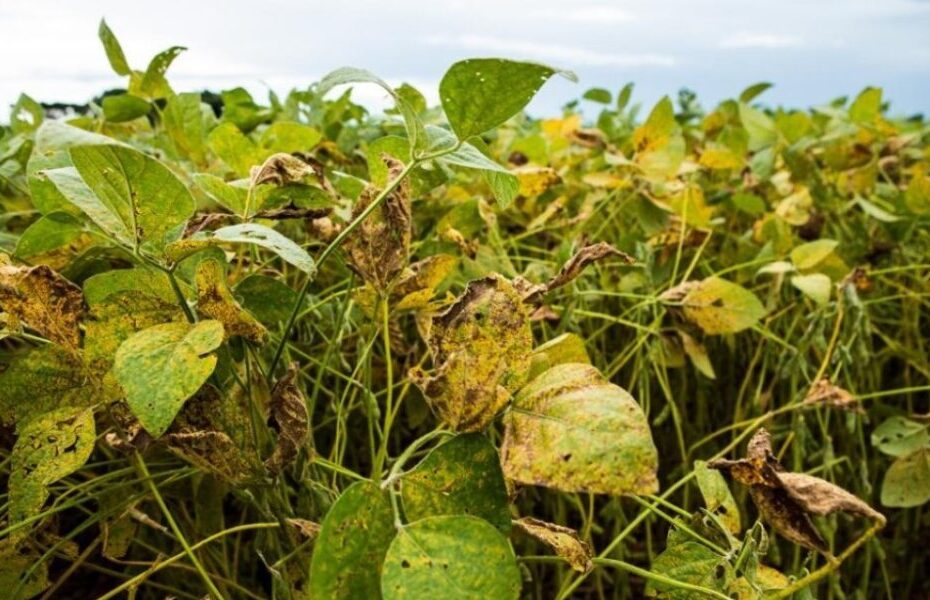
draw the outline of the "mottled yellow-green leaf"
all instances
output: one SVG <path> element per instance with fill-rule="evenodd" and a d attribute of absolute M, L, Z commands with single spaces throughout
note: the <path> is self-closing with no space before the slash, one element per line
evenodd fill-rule
<path fill-rule="evenodd" d="M 84 346 L 85 354 L 89 363 L 101 371 L 107 371 L 112 365 L 117 351 L 121 344 L 132 335 L 146 328 L 165 323 L 186 321 L 185 314 L 176 301 L 168 301 L 159 296 L 136 290 L 126 290 L 107 295 L 104 300 L 93 303 L 84 324 L 85 331 Z"/>
<path fill-rule="evenodd" d="M 518 393 L 505 422 L 505 437 L 501 452 L 503 469 L 506 476 L 520 483 L 550 487 L 566 491 L 617 494 L 652 494 L 659 488 L 656 473 L 658 458 L 645 415 L 639 405 L 625 390 L 607 381 L 601 373 L 591 365 L 567 363 L 553 367 L 532 381 Z"/>
<path fill-rule="evenodd" d="M 832 290 L 832 282 L 828 276 L 820 273 L 814 273 L 805 275 L 797 275 L 791 278 L 791 284 L 819 305 L 824 305 L 829 302 Z"/>
<path fill-rule="evenodd" d="M 248 137 L 234 124 L 230 122 L 224 122 L 212 130 L 208 136 L 207 141 L 209 147 L 215 155 L 219 157 L 236 175 L 243 177 L 248 175 L 251 167 L 260 163 L 262 159 L 262 155 L 256 144 Z"/>
<path fill-rule="evenodd" d="M 457 436 L 434 449 L 415 468 L 402 477 L 402 495 L 405 514 L 412 521 L 431 516 L 465 514 L 476 516 L 486 520 L 505 533 L 512 527 L 506 487 L 497 450 L 484 434 L 472 433 Z"/>
<path fill-rule="evenodd" d="M 675 175 L 685 156 L 685 142 L 674 116 L 674 110 L 671 100 L 665 96 L 657 103 L 644 123 L 634 131 L 633 142 L 636 153 L 635 161 L 648 177 L 665 178 Z"/>
<path fill-rule="evenodd" d="M 790 260 L 798 270 L 803 271 L 816 267 L 832 254 L 838 245 L 838 241 L 827 239 L 820 239 L 814 241 L 799 245 L 791 251 Z"/>
<path fill-rule="evenodd" d="M 17 267 L 0 263 L 0 309 L 14 315 L 21 321 L 48 339 L 59 344 L 76 349 L 80 342 L 79 324 L 84 312 L 81 289 L 45 265 L 33 267 Z"/>
<path fill-rule="evenodd" d="M 11 454 L 11 470 L 9 482 L 9 518 L 11 524 L 16 524 L 38 514 L 48 496 L 47 486 L 65 477 L 82 467 L 91 455 L 96 437 L 93 410 L 89 408 L 76 410 L 72 407 L 66 407 L 33 417 L 19 428 L 19 434 Z"/>
<path fill-rule="evenodd" d="M 224 266 L 214 259 L 207 259 L 198 263 L 195 277 L 197 293 L 197 309 L 200 314 L 208 318 L 221 322 L 227 336 L 240 336 L 254 344 L 262 344 L 267 340 L 268 334 L 267 329 L 253 316 L 241 307 L 227 286 Z"/>
<path fill-rule="evenodd" d="M 429 335 L 429 343 L 435 369 L 434 375 L 429 376 L 417 369 L 412 371 L 413 378 L 423 392 L 437 416 L 450 427 L 459 431 L 476 431 L 485 428 L 508 401 L 511 394 L 521 387 L 528 377 L 532 339 L 528 314 L 521 297 L 510 282 L 497 274 L 483 279 L 472 281 L 461 296 L 445 311 L 433 319 Z"/>
<path fill-rule="evenodd" d="M 575 333 L 564 333 L 535 348 L 530 355 L 531 362 L 529 380 L 533 379 L 550 368 L 559 364 L 570 363 L 590 364 L 590 359 L 583 339 Z"/>
<path fill-rule="evenodd" d="M 532 198 L 542 194 L 552 187 L 560 182 L 560 178 L 556 171 L 550 167 L 545 167 L 526 165 L 512 170 L 511 172 L 518 178 L 519 184 L 519 194 L 527 198 Z"/>
<path fill-rule="evenodd" d="M 11 537 L 0 543 L 0 588 L 8 593 L 19 590 L 17 598 L 32 598 L 37 596 L 51 584 L 48 578 L 48 560 L 40 560 L 41 555 L 33 549 L 24 544 L 16 544 Z M 27 578 L 26 573 L 31 572 Z"/>
<path fill-rule="evenodd" d="M 529 535 L 543 542 L 554 550 L 557 555 L 565 559 L 574 570 L 584 573 L 590 571 L 593 567 L 592 557 L 593 553 L 590 545 L 579 537 L 576 530 L 530 517 L 525 517 L 514 521 L 515 525 Z"/>
<path fill-rule="evenodd" d="M 716 379 L 716 374 L 706 348 L 702 343 L 684 331 L 678 330 L 677 332 L 681 340 L 682 349 L 684 353 L 699 372 L 708 378 L 712 380 Z"/>
<path fill-rule="evenodd" d="M 182 321 L 153 326 L 132 335 L 119 348 L 116 354 L 113 372 L 126 394 L 127 402 L 142 425 L 154 437 L 160 436 L 169 426 L 186 400 L 196 392 L 213 372 L 217 359 L 212 353 L 223 341 L 224 331 L 221 322 L 208 320 L 193 325 Z"/>
<path fill-rule="evenodd" d="M 370 482 L 357 482 L 344 491 L 327 513 L 316 541 L 310 567 L 310 580 L 309 589 L 311 597 L 333 599 L 366 599 L 379 597 L 382 567 L 389 546 L 395 536 L 394 515 L 387 491 Z"/>
<path fill-rule="evenodd" d="M 652 561 L 651 570 L 674 580 L 698 586 L 722 593 L 727 591 L 734 578 L 733 568 L 725 558 L 700 542 L 684 539 L 672 532 L 669 536 L 668 547 Z M 652 579 L 647 585 L 647 594 L 652 595 L 660 594 L 660 598 L 671 600 L 703 600 L 707 598 L 707 594 L 698 591 L 681 589 Z"/>
<path fill-rule="evenodd" d="M 909 454 L 897 458 L 886 471 L 882 484 L 881 495 L 881 503 L 886 506 L 893 507 L 910 507 L 919 506 L 930 500 L 930 447 L 923 447 Z"/>
<path fill-rule="evenodd" d="M 522 582 L 513 551 L 507 539 L 489 523 L 476 517 L 458 515 L 430 517 L 410 523 L 399 530 L 385 557 L 381 585 L 382 596 L 387 600 L 410 600 L 434 597 L 438 590 L 442 590 L 442 597 L 457 600 L 488 599 L 503 600 L 519 598 Z"/>
<path fill-rule="evenodd" d="M 741 530 L 741 523 L 739 509 L 722 474 L 716 470 L 708 469 L 706 461 L 695 461 L 694 466 L 696 480 L 708 511 L 716 515 L 722 524 L 734 535 L 738 535 Z"/>
<path fill-rule="evenodd" d="M 688 282 L 663 294 L 663 300 L 679 300 L 685 318 L 697 325 L 707 334 L 716 334 L 735 333 L 754 326 L 766 313 L 765 308 L 755 295 L 739 285 L 717 277 L 711 277 L 695 282 Z"/>

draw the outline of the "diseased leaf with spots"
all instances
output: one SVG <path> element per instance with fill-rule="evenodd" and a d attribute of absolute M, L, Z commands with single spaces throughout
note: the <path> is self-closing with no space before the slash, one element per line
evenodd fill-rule
<path fill-rule="evenodd" d="M 919 506 L 930 501 L 930 447 L 925 446 L 909 454 L 901 456 L 894 461 L 885 473 L 882 483 L 881 494 L 881 502 L 884 506 L 905 508 Z"/>
<path fill-rule="evenodd" d="M 11 454 L 11 468 L 9 482 L 9 522 L 15 525 L 39 513 L 49 493 L 46 487 L 80 469 L 89 458 L 93 449 L 96 436 L 93 410 L 89 408 L 76 410 L 72 407 L 56 409 L 32 418 L 19 428 L 18 437 Z"/>
<path fill-rule="evenodd" d="M 309 589 L 311 597 L 335 599 L 379 598 L 384 559 L 395 533 L 393 512 L 387 491 L 370 482 L 357 482 L 346 489 L 328 511 L 322 523 L 320 532 L 315 542 L 310 568 L 310 580 Z"/>
<path fill-rule="evenodd" d="M 446 310 L 432 319 L 428 340 L 435 370 L 431 377 L 418 368 L 411 371 L 412 378 L 425 395 L 434 412 L 444 423 L 458 431 L 477 431 L 485 428 L 508 402 L 511 394 L 521 387 L 527 379 L 532 338 L 527 311 L 519 295 L 510 282 L 497 274 L 469 283 L 464 293 Z"/>
<path fill-rule="evenodd" d="M 591 362 L 583 339 L 575 333 L 564 333 L 534 348 L 530 356 L 531 362 L 529 380 L 534 379 L 549 369 L 559 364 L 570 363 L 590 364 Z"/>
<path fill-rule="evenodd" d="M 523 517 L 513 522 L 517 528 L 548 545 L 557 555 L 565 559 L 574 570 L 583 573 L 590 571 L 594 567 L 592 559 L 593 553 L 590 545 L 579 537 L 577 531 L 570 528 L 551 523 L 530 517 Z"/>
<path fill-rule="evenodd" d="M 21 598 L 32 598 L 37 596 L 51 585 L 48 574 L 48 562 L 40 560 L 41 556 L 37 551 L 22 544 L 16 544 L 12 538 L 8 538 L 0 544 L 0 589 L 12 591 L 18 589 Z"/>
<path fill-rule="evenodd" d="M 643 410 L 626 391 L 606 380 L 598 370 L 590 365 L 567 363 L 553 367 L 532 381 L 518 393 L 505 421 L 505 436 L 501 451 L 502 465 L 506 476 L 520 483 L 550 487 L 565 491 L 615 494 L 650 494 L 659 489 L 656 473 L 658 457 Z"/>
<path fill-rule="evenodd" d="M 724 557 L 699 542 L 688 539 L 682 539 L 671 531 L 667 548 L 652 561 L 651 570 L 672 579 L 721 593 L 727 592 L 734 579 L 733 568 Z M 651 590 L 652 594 L 664 599 L 675 600 L 703 600 L 708 597 L 704 592 L 682 589 L 654 580 L 649 580 L 647 588 L 647 594 Z"/>
<path fill-rule="evenodd" d="M 11 314 L 49 340 L 67 347 L 76 349 L 80 343 L 80 333 L 79 324 L 84 315 L 83 296 L 81 289 L 44 264 L 34 267 L 17 267 L 0 263 L 0 309 Z"/>
<path fill-rule="evenodd" d="M 27 259 L 48 253 L 73 243 L 81 237 L 85 232 L 83 225 L 77 218 L 65 212 L 53 212 L 40 218 L 29 226 L 21 235 L 15 247 L 14 254 L 18 259 Z"/>
<path fill-rule="evenodd" d="M 385 557 L 381 585 L 382 596 L 387 600 L 399 600 L 429 598 L 441 589 L 444 598 L 460 600 L 480 598 L 515 599 L 519 597 L 522 582 L 513 551 L 507 539 L 489 523 L 476 517 L 459 515 L 430 517 L 413 522 L 399 529 Z"/>
<path fill-rule="evenodd" d="M 695 461 L 694 466 L 695 477 L 707 510 L 715 515 L 731 534 L 738 535 L 742 529 L 739 509 L 725 480 L 720 472 L 709 468 L 706 461 Z"/>
<path fill-rule="evenodd" d="M 224 266 L 214 259 L 207 259 L 198 262 L 195 279 L 197 292 L 197 311 L 206 318 L 217 320 L 222 324 L 227 337 L 240 336 L 254 344 L 261 345 L 267 340 L 268 330 L 239 304 L 227 286 Z"/>
<path fill-rule="evenodd" d="M 284 377 L 276 382 L 271 392 L 270 413 L 270 420 L 277 433 L 277 438 L 272 455 L 265 462 L 266 468 L 273 473 L 280 473 L 283 468 L 295 459 L 300 449 L 304 447 L 308 439 L 310 428 L 306 401 L 299 385 L 299 365 L 295 362 L 290 365 Z"/>
<path fill-rule="evenodd" d="M 412 470 L 402 477 L 402 495 L 405 514 L 409 520 L 414 521 L 430 516 L 464 514 L 480 517 L 506 533 L 510 530 L 511 520 L 506 487 L 497 450 L 484 434 L 471 433 L 457 436 L 434 449 Z"/>
<path fill-rule="evenodd" d="M 927 424 L 918 422 L 901 416 L 894 416 L 885 420 L 872 432 L 871 443 L 884 453 L 896 457 L 905 456 L 921 448 L 930 447 L 930 432 Z"/>
<path fill-rule="evenodd" d="M 113 370 L 115 377 L 125 392 L 127 402 L 145 429 L 154 437 L 159 437 L 169 426 L 186 400 L 196 392 L 213 372 L 217 359 L 212 353 L 223 341 L 224 332 L 222 324 L 217 321 L 207 320 L 194 325 L 183 322 L 168 323 L 147 328 L 129 337 L 119 348 L 116 354 Z"/>
<path fill-rule="evenodd" d="M 754 326 L 766 313 L 765 308 L 755 295 L 739 285 L 717 277 L 710 277 L 704 280 L 687 282 L 663 293 L 660 299 L 680 307 L 685 318 L 700 327 L 705 333 L 713 335 L 718 334 L 735 333 Z"/>

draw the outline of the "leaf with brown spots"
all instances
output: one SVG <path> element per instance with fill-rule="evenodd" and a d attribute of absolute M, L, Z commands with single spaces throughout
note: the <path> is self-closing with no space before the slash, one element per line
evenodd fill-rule
<path fill-rule="evenodd" d="M 79 324 L 83 316 L 83 296 L 81 289 L 47 266 L 21 267 L 0 264 L 0 308 L 16 317 L 21 321 L 51 341 L 72 348 L 77 348 L 80 343 Z"/>
<path fill-rule="evenodd" d="M 658 456 L 643 410 L 626 391 L 609 382 L 593 365 L 566 363 L 555 366 L 533 380 L 517 394 L 505 421 L 504 441 L 501 450 L 501 461 L 506 476 L 520 483 L 544 486 L 571 492 L 607 493 L 616 495 L 654 493 L 658 488 L 657 474 Z"/>
<path fill-rule="evenodd" d="M 689 281 L 668 290 L 660 296 L 660 300 L 679 307 L 684 318 L 700 327 L 705 333 L 713 335 L 739 332 L 755 325 L 767 312 L 765 308 L 754 294 L 739 285 L 717 277 L 709 277 L 700 281 Z"/>
<path fill-rule="evenodd" d="M 606 242 L 600 242 L 582 248 L 577 252 L 563 265 L 558 274 L 545 284 L 525 284 L 520 290 L 525 302 L 535 303 L 540 301 L 545 294 L 553 290 L 566 285 L 578 277 L 587 266 L 595 262 L 612 256 L 621 257 L 626 264 L 632 264 L 636 261 L 628 255 L 618 250 Z"/>
<path fill-rule="evenodd" d="M 198 263 L 195 277 L 197 292 L 197 311 L 207 318 L 214 319 L 222 323 L 227 336 L 240 336 L 254 344 L 260 345 L 267 341 L 268 331 L 259 321 L 239 304 L 227 286 L 224 267 L 216 259 L 207 259 Z"/>
<path fill-rule="evenodd" d="M 350 266 L 367 283 L 382 291 L 388 289 L 389 285 L 401 272 L 407 263 L 411 240 L 411 217 L 409 183 L 405 179 L 388 195 L 379 207 L 369 214 L 344 242 L 343 248 Z M 353 208 L 352 219 L 357 218 L 365 213 L 380 191 L 372 185 L 365 189 Z M 382 159 L 388 167 L 390 181 L 397 180 L 404 168 L 404 164 L 385 154 Z"/>
<path fill-rule="evenodd" d="M 590 571 L 593 567 L 592 559 L 593 555 L 590 545 L 578 537 L 577 531 L 570 528 L 551 523 L 530 517 L 525 517 L 514 521 L 515 525 L 529 535 L 541 541 L 547 545 L 559 556 L 565 559 L 574 570 L 583 573 Z"/>
<path fill-rule="evenodd" d="M 250 180 L 252 185 L 271 184 L 278 186 L 301 182 L 305 177 L 314 175 L 315 171 L 311 165 L 294 155 L 285 153 L 276 153 L 271 156 L 259 167 L 253 167 Z"/>
<path fill-rule="evenodd" d="M 270 408 L 270 420 L 278 434 L 277 441 L 272 454 L 265 462 L 265 466 L 273 473 L 278 473 L 297 456 L 298 451 L 305 445 L 309 434 L 309 419 L 305 399 L 297 383 L 299 370 L 297 362 L 290 364 L 284 377 L 277 381 L 272 390 Z"/>
<path fill-rule="evenodd" d="M 532 337 L 527 310 L 521 298 L 509 281 L 499 275 L 492 275 L 469 283 L 464 293 L 446 310 L 432 319 L 428 340 L 436 372 L 430 377 L 418 368 L 411 371 L 411 376 L 426 397 L 433 410 L 442 421 L 457 431 L 477 431 L 485 428 L 509 400 L 511 395 L 526 382 L 529 370 Z"/>
<path fill-rule="evenodd" d="M 865 517 L 884 524 L 885 518 L 860 499 L 839 487 L 822 479 L 801 473 L 785 472 L 772 452 L 771 437 L 765 429 L 759 429 L 747 445 L 747 458 L 736 460 L 716 460 L 708 463 L 709 467 L 728 471 L 735 480 L 750 487 L 750 494 L 763 519 L 785 538 L 806 548 L 828 554 L 828 547 L 808 515 L 825 515 L 840 511 Z"/>

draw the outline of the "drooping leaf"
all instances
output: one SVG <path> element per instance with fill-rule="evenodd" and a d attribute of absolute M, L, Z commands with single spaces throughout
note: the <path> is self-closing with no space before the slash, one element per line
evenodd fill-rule
<path fill-rule="evenodd" d="M 66 407 L 36 416 L 28 421 L 20 428 L 18 437 L 11 454 L 11 470 L 9 482 L 9 520 L 13 525 L 38 514 L 48 496 L 48 486 L 78 470 L 90 457 L 96 439 L 93 410 L 88 408 L 76 410 L 72 407 Z"/>
<path fill-rule="evenodd" d="M 284 467 L 295 459 L 299 450 L 306 444 L 309 433 L 309 418 L 305 399 L 298 384 L 299 367 L 297 363 L 292 363 L 283 377 L 275 383 L 271 393 L 270 412 L 270 420 L 277 432 L 277 440 L 272 454 L 265 462 L 265 466 L 273 473 L 279 473 Z"/>
<path fill-rule="evenodd" d="M 707 334 L 716 334 L 735 333 L 753 326 L 766 314 L 765 308 L 755 295 L 739 285 L 717 277 L 710 277 L 703 280 L 684 283 L 663 293 L 661 299 L 668 302 L 675 303 L 680 306 L 685 318 L 697 325 Z"/>
<path fill-rule="evenodd" d="M 864 414 L 865 412 L 858 400 L 848 391 L 834 384 L 827 378 L 823 378 L 813 384 L 804 399 L 804 404 L 810 406 L 826 406 L 842 410 Z"/>
<path fill-rule="evenodd" d="M 706 461 L 695 461 L 694 468 L 696 480 L 708 511 L 716 515 L 719 520 L 733 535 L 738 535 L 742 529 L 739 509 L 722 474 L 718 471 L 708 468 Z"/>
<path fill-rule="evenodd" d="M 194 324 L 176 322 L 153 326 L 132 335 L 120 346 L 115 358 L 113 372 L 126 394 L 126 401 L 145 429 L 154 437 L 159 437 L 169 426 L 186 400 L 196 392 L 213 372 L 217 359 L 211 352 L 222 343 L 224 334 L 223 325 L 217 321 L 209 320 Z"/>
<path fill-rule="evenodd" d="M 76 349 L 80 342 L 79 324 L 84 315 L 83 296 L 81 289 L 45 265 L 33 267 L 17 267 L 0 263 L 0 309 L 14 315 L 20 320 L 49 340 L 68 347 Z"/>
<path fill-rule="evenodd" d="M 460 140 L 465 140 L 500 125 L 523 109 L 547 80 L 557 73 L 574 80 L 574 74 L 539 64 L 491 58 L 487 59 L 469 59 L 457 62 L 448 69 L 440 82 L 439 91 L 441 103 L 451 127 Z"/>
<path fill-rule="evenodd" d="M 135 244 L 159 254 L 178 232 L 178 228 L 194 213 L 194 201 L 186 186 L 162 163 L 136 150 L 116 145 L 77 146 L 70 150 L 71 159 L 83 180 L 99 199 L 123 224 L 130 233 Z"/>
<path fill-rule="evenodd" d="M 211 232 L 202 232 L 173 243 L 166 248 L 166 255 L 172 262 L 179 262 L 185 258 L 208 247 L 215 246 L 225 243 L 244 243 L 253 244 L 271 250 L 286 262 L 291 264 L 306 273 L 315 273 L 315 263 L 308 253 L 294 241 L 275 230 L 256 223 L 245 223 L 221 228 Z"/>
<path fill-rule="evenodd" d="M 583 573 L 590 571 L 593 567 L 593 553 L 589 544 L 579 538 L 577 531 L 570 528 L 528 517 L 523 517 L 513 522 L 517 527 L 529 535 L 541 541 L 550 547 L 559 556 L 565 559 L 574 570 Z"/>
<path fill-rule="evenodd" d="M 310 567 L 310 579 L 309 590 L 312 597 L 338 599 L 379 598 L 384 559 L 395 533 L 393 512 L 387 491 L 370 482 L 357 482 L 344 491 L 327 513 L 316 541 Z"/>
<path fill-rule="evenodd" d="M 485 435 L 474 433 L 460 435 L 444 443 L 430 452 L 416 467 L 403 476 L 401 488 L 405 514 L 409 520 L 414 521 L 431 516 L 465 514 L 476 516 L 487 521 L 505 533 L 509 532 L 511 525 L 506 486 L 497 451 Z"/>
<path fill-rule="evenodd" d="M 426 397 L 433 410 L 442 421 L 457 431 L 477 431 L 486 427 L 507 402 L 511 394 L 521 387 L 527 378 L 532 338 L 527 311 L 518 293 L 508 281 L 498 274 L 470 282 L 464 293 L 444 312 L 433 318 L 429 336 L 429 345 L 436 371 L 430 376 L 415 368 L 411 375 Z"/>
<path fill-rule="evenodd" d="M 445 598 L 460 600 L 478 598 L 515 599 L 519 597 L 522 582 L 512 549 L 506 538 L 490 524 L 476 517 L 457 515 L 431 517 L 411 523 L 399 529 L 385 557 L 381 585 L 382 596 L 387 600 L 405 600 L 431 597 L 440 588 Z"/>
<path fill-rule="evenodd" d="M 643 411 L 632 397 L 620 387 L 608 382 L 598 370 L 590 365 L 567 363 L 555 366 L 532 381 L 518 393 L 505 422 L 505 435 L 501 453 L 503 470 L 506 476 L 520 483 L 550 487 L 565 491 L 616 494 L 653 494 L 658 488 L 656 473 L 658 457 Z"/>
<path fill-rule="evenodd" d="M 886 472 L 882 482 L 881 495 L 881 502 L 884 506 L 905 508 L 919 506 L 930 501 L 930 447 L 925 446 L 896 459 Z"/>
<path fill-rule="evenodd" d="M 195 279 L 197 292 L 197 311 L 207 318 L 219 321 L 222 325 L 227 336 L 240 336 L 254 344 L 261 345 L 267 340 L 268 331 L 257 319 L 241 307 L 227 286 L 224 266 L 213 258 L 198 262 Z"/>

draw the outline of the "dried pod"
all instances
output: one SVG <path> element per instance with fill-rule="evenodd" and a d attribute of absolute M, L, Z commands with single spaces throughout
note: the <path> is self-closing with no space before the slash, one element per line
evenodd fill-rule
<path fill-rule="evenodd" d="M 813 384 L 804 400 L 804 405 L 815 406 L 822 405 L 842 410 L 865 414 L 864 410 L 858 401 L 850 392 L 831 383 L 829 379 L 823 378 Z"/>

